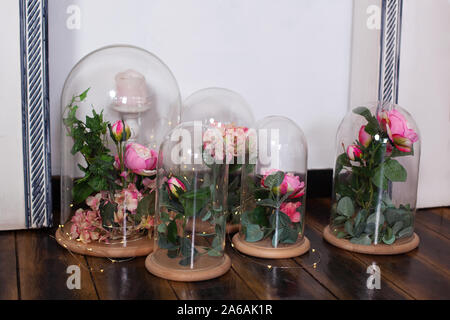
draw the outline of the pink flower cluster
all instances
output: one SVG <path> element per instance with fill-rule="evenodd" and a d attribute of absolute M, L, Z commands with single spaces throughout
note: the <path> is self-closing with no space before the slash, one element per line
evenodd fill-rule
<path fill-rule="evenodd" d="M 376 116 L 382 128 L 387 134 L 390 140 L 397 149 L 402 152 L 412 152 L 412 147 L 414 142 L 418 141 L 418 136 L 416 132 L 408 127 L 407 121 L 403 115 L 396 109 L 393 109 L 389 111 L 383 111 Z M 346 150 L 347 155 L 350 160 L 355 161 L 362 158 L 363 153 L 359 145 L 353 144 L 355 145 L 349 145 Z M 361 145 L 367 148 L 372 141 L 373 137 L 364 130 L 366 126 L 362 125 L 359 131 L 358 140 Z M 388 142 L 386 153 L 391 154 L 393 146 Z"/>
<path fill-rule="evenodd" d="M 305 191 L 305 185 L 304 181 L 300 181 L 300 177 L 296 176 L 291 173 L 286 173 L 283 180 L 281 184 L 272 188 L 272 192 L 277 195 L 281 195 L 282 196 L 287 193 L 291 193 L 287 198 L 290 199 L 298 198 L 304 195 Z M 279 172 L 280 170 L 275 169 L 271 169 L 266 172 L 261 180 L 261 186 L 266 187 L 265 182 L 266 178 L 276 172 Z"/>
<path fill-rule="evenodd" d="M 107 235 L 103 232 L 102 222 L 99 209 L 101 198 L 107 195 L 103 193 L 98 193 L 94 196 L 91 196 L 86 199 L 86 204 L 91 208 L 87 210 L 79 209 L 75 213 L 71 220 L 72 224 L 70 232 L 72 238 L 77 239 L 79 238 L 83 243 L 89 243 L 92 241 L 101 241 L 107 239 Z"/>
<path fill-rule="evenodd" d="M 300 177 L 296 176 L 291 173 L 286 173 L 282 182 L 280 185 L 272 188 L 272 192 L 277 195 L 282 196 L 288 193 L 292 193 L 286 198 L 291 200 L 301 198 L 305 193 L 305 185 L 304 181 L 300 181 Z M 282 203 L 279 210 L 289 216 L 291 222 L 296 223 L 300 222 L 301 215 L 298 209 L 301 205 L 301 201 L 297 201 L 293 202 L 286 202 Z M 266 172 L 261 180 L 261 186 L 266 187 L 265 182 L 266 178 L 271 175 L 275 173 L 281 171 L 276 169 L 271 169 Z"/>
<path fill-rule="evenodd" d="M 218 161 L 222 161 L 224 160 L 229 164 L 234 157 L 244 156 L 246 151 L 246 143 L 249 132 L 248 127 L 239 126 L 235 126 L 232 124 L 221 124 L 214 122 L 211 126 L 213 127 L 206 130 L 203 136 L 203 148 L 208 151 L 213 158 Z"/>

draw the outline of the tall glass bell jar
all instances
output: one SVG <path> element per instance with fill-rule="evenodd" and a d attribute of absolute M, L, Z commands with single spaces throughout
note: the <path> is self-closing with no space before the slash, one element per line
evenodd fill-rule
<path fill-rule="evenodd" d="M 157 198 L 155 228 L 155 251 L 146 258 L 146 267 L 152 273 L 163 278 L 179 281 L 196 281 L 210 279 L 224 274 L 231 266 L 229 257 L 224 253 L 225 239 L 228 166 L 224 160 L 223 140 L 220 132 L 217 128 L 205 126 L 198 122 L 183 122 L 173 130 L 169 134 L 160 147 L 157 169 Z M 201 227 L 208 224 L 208 228 Z"/>
<path fill-rule="evenodd" d="M 153 225 L 156 181 L 157 151 L 162 140 L 169 130 L 179 123 L 181 103 L 178 85 L 169 68 L 155 55 L 141 48 L 125 45 L 102 47 L 82 58 L 72 69 L 65 82 L 61 98 L 62 125 L 61 130 L 61 227 L 58 231 L 58 241 L 73 251 L 93 255 L 113 257 L 148 255 L 152 242 L 148 238 Z"/>
<path fill-rule="evenodd" d="M 324 237 L 332 243 L 352 251 L 377 254 L 392 254 L 405 252 L 416 248 L 420 240 L 414 232 L 414 220 L 416 205 L 420 154 L 420 134 L 417 126 L 411 115 L 400 106 L 389 103 L 378 102 L 352 109 L 341 122 L 336 139 L 336 157 L 334 173 L 333 201 L 329 227 L 324 230 Z"/>
<path fill-rule="evenodd" d="M 240 204 L 241 170 L 245 154 L 248 153 L 248 148 L 245 144 L 249 128 L 253 127 L 254 123 L 254 116 L 251 107 L 241 95 L 229 89 L 212 87 L 199 90 L 187 97 L 183 102 L 183 106 L 181 116 L 181 121 L 201 121 L 203 125 L 214 126 L 220 130 L 226 143 L 226 148 L 228 152 L 227 162 L 229 166 L 227 216 L 227 232 L 230 233 L 238 231 L 238 225 L 241 212 Z"/>
<path fill-rule="evenodd" d="M 263 258 L 288 258 L 300 255 L 309 250 L 309 240 L 304 237 L 305 219 L 307 171 L 307 141 L 300 127 L 293 120 L 280 116 L 269 116 L 257 122 L 256 127 L 257 146 L 256 153 L 251 152 L 248 163 L 244 165 L 242 176 L 241 205 L 243 211 L 240 223 L 240 232 L 233 237 L 233 243 L 237 250 L 252 256 Z M 249 139 L 256 137 L 250 135 Z"/>

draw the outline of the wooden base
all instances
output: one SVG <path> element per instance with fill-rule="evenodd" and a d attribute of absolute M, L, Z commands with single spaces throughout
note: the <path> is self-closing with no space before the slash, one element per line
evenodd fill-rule
<path fill-rule="evenodd" d="M 188 282 L 209 280 L 224 275 L 231 267 L 231 261 L 228 255 L 224 254 L 224 257 L 212 257 L 205 255 L 196 259 L 195 264 L 195 268 L 192 269 L 187 266 L 182 266 L 178 263 L 181 259 L 171 258 L 167 257 L 167 250 L 158 250 L 151 254 L 146 258 L 145 263 L 146 269 L 151 273 L 161 278 L 176 281 Z"/>
<path fill-rule="evenodd" d="M 88 244 L 83 243 L 83 242 L 71 239 L 69 235 L 60 227 L 57 230 L 55 236 L 58 243 L 65 248 L 75 253 L 86 255 L 99 257 L 120 258 L 126 258 L 140 256 L 145 256 L 153 251 L 154 239 L 151 239 L 146 236 L 127 241 L 126 244 L 122 241 L 109 243 L 109 244 L 101 242 L 92 242 Z M 64 227 L 70 229 L 70 223 Z"/>
<path fill-rule="evenodd" d="M 198 233 L 215 233 L 215 229 L 213 225 L 212 225 L 206 221 L 201 221 L 203 220 L 198 219 L 195 226 L 197 234 Z M 226 232 L 227 234 L 231 234 L 235 233 L 239 231 L 239 224 L 236 224 L 226 223 Z M 186 230 L 188 231 L 192 231 L 192 219 L 191 219 L 187 222 L 186 226 Z"/>
<path fill-rule="evenodd" d="M 235 234 L 232 239 L 235 248 L 239 251 L 245 254 L 256 257 L 260 258 L 277 259 L 290 258 L 299 256 L 305 253 L 309 250 L 310 246 L 310 242 L 308 238 L 304 237 L 293 244 L 279 244 L 279 247 L 276 248 L 272 247 L 271 239 L 266 239 L 256 242 L 248 242 L 243 239 L 240 234 Z"/>
<path fill-rule="evenodd" d="M 326 226 L 324 229 L 323 234 L 324 239 L 331 244 L 337 247 L 353 252 L 376 255 L 389 255 L 402 254 L 410 251 L 418 247 L 420 240 L 419 236 L 415 232 L 411 237 L 397 240 L 393 244 L 389 245 L 384 244 L 370 245 L 353 244 L 349 240 L 345 239 L 340 239 L 335 236 L 331 231 L 330 226 Z"/>

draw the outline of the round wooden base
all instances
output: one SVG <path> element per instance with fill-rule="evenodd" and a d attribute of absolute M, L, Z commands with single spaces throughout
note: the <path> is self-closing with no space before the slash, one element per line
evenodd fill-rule
<path fill-rule="evenodd" d="M 148 236 L 138 238 L 138 239 L 129 240 L 125 243 L 125 241 L 108 243 L 98 242 L 92 242 L 88 244 L 71 239 L 69 235 L 65 233 L 61 227 L 57 229 L 55 236 L 58 243 L 65 248 L 75 253 L 92 256 L 110 258 L 126 258 L 140 256 L 145 256 L 153 251 L 154 239 L 149 239 Z M 66 225 L 70 229 L 70 225 Z"/>
<path fill-rule="evenodd" d="M 232 239 L 235 248 L 239 251 L 243 253 L 251 256 L 260 258 L 277 259 L 290 258 L 299 256 L 305 253 L 309 250 L 310 246 L 310 242 L 308 238 L 304 237 L 300 240 L 293 244 L 280 244 L 278 248 L 272 247 L 271 239 L 266 239 L 256 242 L 248 242 L 241 238 L 240 234 L 235 234 Z"/>
<path fill-rule="evenodd" d="M 195 262 L 195 269 L 191 269 L 187 266 L 182 266 L 178 263 L 180 259 L 172 258 L 167 257 L 167 250 L 158 250 L 147 257 L 145 261 L 145 266 L 148 271 L 156 276 L 169 280 L 186 282 L 201 281 L 208 280 L 224 275 L 231 267 L 231 261 L 228 255 L 224 254 L 224 257 L 211 257 L 206 255 L 198 258 Z"/>
<path fill-rule="evenodd" d="M 214 233 L 215 231 L 215 227 L 206 221 L 203 221 L 199 219 L 197 220 L 196 221 L 195 228 L 197 233 Z M 226 223 L 226 232 L 227 234 L 231 234 L 235 233 L 239 231 L 239 224 L 236 224 Z M 191 218 L 187 223 L 186 226 L 186 230 L 188 231 L 192 231 L 193 222 Z"/>
<path fill-rule="evenodd" d="M 323 236 L 326 241 L 335 246 L 346 250 L 358 253 L 377 255 L 392 255 L 405 253 L 410 251 L 418 247 L 420 241 L 419 236 L 415 233 L 409 238 L 402 239 L 395 241 L 392 245 L 381 244 L 373 245 L 368 245 L 352 244 L 349 240 L 345 239 L 340 239 L 335 236 L 331 231 L 330 226 L 326 226 L 323 232 Z"/>

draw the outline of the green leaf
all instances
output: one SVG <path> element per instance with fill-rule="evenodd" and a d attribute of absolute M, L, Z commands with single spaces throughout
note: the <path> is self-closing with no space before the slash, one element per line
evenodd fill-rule
<path fill-rule="evenodd" d="M 251 242 L 255 242 L 259 241 L 263 238 L 264 234 L 259 225 L 253 224 L 248 224 L 246 227 L 246 241 Z"/>
<path fill-rule="evenodd" d="M 372 241 L 368 235 L 364 234 L 359 237 L 355 237 L 351 239 L 350 240 L 351 243 L 365 245 L 371 245 Z"/>
<path fill-rule="evenodd" d="M 271 189 L 278 186 L 283 182 L 285 174 L 281 171 L 277 171 L 267 176 L 264 181 L 264 185 L 268 188 Z"/>
<path fill-rule="evenodd" d="M 207 221 L 211 216 L 212 215 L 210 209 L 201 220 L 203 221 Z"/>
<path fill-rule="evenodd" d="M 139 222 L 143 219 L 141 218 L 146 216 L 153 215 L 155 207 L 155 196 L 154 192 L 149 194 L 145 195 L 138 204 L 135 216 L 135 221 Z"/>
<path fill-rule="evenodd" d="M 298 239 L 298 235 L 299 237 L 298 231 L 294 228 L 289 227 L 285 227 L 281 229 L 281 232 L 279 238 L 280 243 L 287 243 L 291 244 L 296 242 Z"/>
<path fill-rule="evenodd" d="M 257 205 L 260 206 L 264 206 L 274 208 L 278 208 L 277 202 L 269 198 L 267 198 L 256 202 Z"/>
<path fill-rule="evenodd" d="M 110 225 L 114 223 L 114 214 L 117 210 L 117 204 L 110 202 L 106 202 L 102 200 L 99 207 L 103 225 Z"/>
<path fill-rule="evenodd" d="M 79 204 L 85 201 L 87 197 L 91 195 L 95 190 L 91 187 L 89 185 L 86 181 L 82 183 L 78 183 L 80 184 L 75 183 L 72 190 L 72 194 L 73 200 L 75 204 Z"/>
<path fill-rule="evenodd" d="M 382 164 L 376 168 L 374 172 L 374 174 L 371 179 L 372 183 L 380 189 L 383 190 L 387 190 L 388 186 L 388 181 L 383 172 L 383 164 Z"/>
<path fill-rule="evenodd" d="M 158 225 L 157 230 L 160 233 L 166 233 L 167 229 L 167 225 L 164 223 L 162 223 Z"/>
<path fill-rule="evenodd" d="M 393 243 L 395 240 L 395 235 L 390 227 L 387 227 L 386 230 L 386 232 L 383 237 L 382 240 L 384 243 L 389 245 Z"/>
<path fill-rule="evenodd" d="M 79 96 L 80 101 L 86 100 L 85 99 L 87 96 L 87 94 L 90 89 L 89 87 L 88 89 L 86 89 L 83 93 L 82 92 Z"/>
<path fill-rule="evenodd" d="M 349 235 L 354 236 L 353 229 L 353 223 L 349 220 L 347 221 L 346 221 L 344 226 L 345 230 Z"/>
<path fill-rule="evenodd" d="M 337 217 L 333 219 L 333 225 L 337 226 L 341 224 L 346 222 L 348 218 L 345 216 L 337 216 Z"/>
<path fill-rule="evenodd" d="M 344 197 L 340 199 L 337 206 L 337 213 L 341 215 L 343 215 L 347 217 L 351 217 L 354 213 L 354 206 L 352 201 L 350 197 Z"/>
<path fill-rule="evenodd" d="M 347 235 L 347 233 L 342 231 L 339 231 L 336 236 L 337 238 L 341 239 L 346 237 Z"/>
<path fill-rule="evenodd" d="M 207 186 L 206 188 L 202 188 L 195 191 L 186 192 L 180 195 L 179 198 L 180 203 L 183 205 L 185 215 L 189 217 L 196 215 L 210 202 L 210 190 Z"/>
<path fill-rule="evenodd" d="M 208 251 L 208 255 L 211 256 L 221 256 L 223 252 L 223 241 L 221 237 L 217 235 L 213 240 L 211 246 L 212 246 Z"/>
<path fill-rule="evenodd" d="M 412 226 L 405 228 L 401 230 L 398 234 L 398 238 L 401 238 L 411 236 L 413 234 L 413 230 L 414 231 Z"/>
<path fill-rule="evenodd" d="M 405 169 L 397 160 L 393 159 L 388 159 L 385 163 L 385 167 L 384 174 L 388 180 L 395 182 L 393 181 L 401 182 L 406 181 L 407 177 L 407 173 Z"/>
<path fill-rule="evenodd" d="M 394 235 L 398 235 L 396 234 L 402 229 L 404 224 L 403 221 L 399 221 L 395 222 L 395 223 L 392 228 L 392 231 Z"/>
<path fill-rule="evenodd" d="M 167 240 L 172 243 L 175 244 L 177 241 L 177 226 L 175 221 L 172 221 L 168 224 L 167 229 Z"/>
<path fill-rule="evenodd" d="M 179 248 L 179 245 L 175 243 L 169 242 L 167 238 L 164 234 L 160 233 L 159 235 L 158 233 L 158 247 L 169 250 L 175 250 Z"/>

